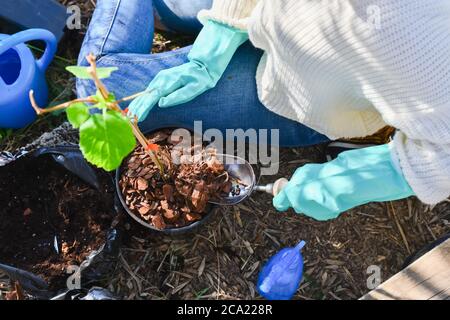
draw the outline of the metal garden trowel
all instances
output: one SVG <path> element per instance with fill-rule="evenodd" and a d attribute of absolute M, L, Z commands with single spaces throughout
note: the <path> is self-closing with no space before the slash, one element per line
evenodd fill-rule
<path fill-rule="evenodd" d="M 222 205 L 235 205 L 240 203 L 251 195 L 253 191 L 265 192 L 275 196 L 285 187 L 288 182 L 287 178 L 281 178 L 272 183 L 265 185 L 256 185 L 257 182 L 255 173 L 253 168 L 249 162 L 239 157 L 228 155 L 217 155 L 218 159 L 222 162 L 231 179 L 232 185 L 231 191 L 225 196 L 218 199 L 212 199 L 208 202 L 215 204 Z"/>

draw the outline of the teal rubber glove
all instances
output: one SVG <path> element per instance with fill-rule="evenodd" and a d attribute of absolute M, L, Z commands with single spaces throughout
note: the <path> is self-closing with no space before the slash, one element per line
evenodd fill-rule
<path fill-rule="evenodd" d="M 323 164 L 309 164 L 297 169 L 289 182 L 273 200 L 274 207 L 279 211 L 285 211 L 292 207 L 298 213 L 302 213 L 320 221 L 336 218 L 341 213 L 351 208 L 371 202 L 379 202 L 402 199 L 414 195 L 414 193 L 404 178 L 399 168 L 394 165 L 391 159 L 389 144 L 379 146 L 343 152 L 333 161 Z"/>
<path fill-rule="evenodd" d="M 135 99 L 130 105 L 128 109 L 130 115 L 134 115 L 138 117 L 139 121 L 143 121 L 154 106 L 159 102 L 159 106 L 163 108 L 185 103 L 190 101 L 204 92 L 214 87 L 222 76 L 238 47 L 248 40 L 248 33 L 223 24 L 209 20 L 204 26 L 196 40 L 188 56 L 189 62 L 182 65 L 159 72 L 148 86 L 147 93 Z"/>

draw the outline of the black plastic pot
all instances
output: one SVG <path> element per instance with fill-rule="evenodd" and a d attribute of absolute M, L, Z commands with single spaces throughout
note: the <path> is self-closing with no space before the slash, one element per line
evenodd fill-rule
<path fill-rule="evenodd" d="M 117 196 L 124 210 L 137 222 L 144 227 L 148 229 L 153 232 L 162 234 L 171 235 L 180 235 L 188 233 L 195 232 L 197 228 L 209 221 L 213 215 L 215 211 L 216 205 L 208 204 L 207 209 L 202 219 L 191 224 L 183 227 L 178 228 L 174 228 L 158 229 L 148 223 L 131 211 L 127 205 L 120 189 L 119 182 L 121 177 L 122 171 L 122 165 L 116 171 L 115 179 L 115 183 Z M 164 127 L 144 133 L 145 135 L 149 135 L 155 132 L 165 129 L 179 129 L 174 127 Z M 187 130 L 192 132 L 192 130 L 188 129 Z"/>
<path fill-rule="evenodd" d="M 115 182 L 117 195 L 123 208 L 133 219 L 146 228 L 152 231 L 159 233 L 170 235 L 179 235 L 194 232 L 197 228 L 205 223 L 210 219 L 214 212 L 215 206 L 213 205 L 208 205 L 206 213 L 202 215 L 203 217 L 202 219 L 191 224 L 183 227 L 178 228 L 174 228 L 158 229 L 146 222 L 130 210 L 124 200 L 122 193 L 120 189 L 119 183 L 122 171 L 120 167 L 116 172 Z"/>

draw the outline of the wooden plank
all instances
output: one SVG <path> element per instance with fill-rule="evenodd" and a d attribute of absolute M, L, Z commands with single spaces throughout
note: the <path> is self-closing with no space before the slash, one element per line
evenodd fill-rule
<path fill-rule="evenodd" d="M 442 292 L 437 293 L 437 294 L 429 299 L 430 300 L 450 300 L 450 288 Z"/>
<path fill-rule="evenodd" d="M 0 17 L 4 21 L 11 23 L 17 26 L 21 29 L 38 28 L 44 28 L 54 33 L 58 40 L 62 37 L 64 28 L 66 23 L 67 15 L 66 8 L 62 5 L 53 0 L 7 0 L 1 2 L 0 9 Z"/>
<path fill-rule="evenodd" d="M 423 256 L 406 268 L 389 279 L 378 287 L 361 298 L 361 300 L 427 300 L 431 299 L 438 300 L 450 300 L 450 239 L 444 242 Z"/>

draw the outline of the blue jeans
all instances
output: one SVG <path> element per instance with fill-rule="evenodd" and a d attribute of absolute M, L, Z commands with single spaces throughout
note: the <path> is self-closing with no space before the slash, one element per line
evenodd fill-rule
<path fill-rule="evenodd" d="M 169 29 L 179 29 L 181 25 L 191 24 L 191 31 L 197 29 L 198 23 L 195 17 L 199 9 L 211 6 L 211 0 L 192 0 L 195 4 L 186 8 L 176 5 L 176 2 L 185 3 L 181 0 L 98 0 L 97 5 L 79 56 L 79 65 L 86 65 L 86 55 L 91 52 L 98 57 L 98 67 L 114 66 L 119 68 L 112 77 L 104 81 L 109 90 L 115 93 L 118 98 L 127 96 L 144 90 L 159 71 L 186 63 L 190 47 L 182 48 L 174 51 L 155 54 L 148 54 L 151 50 L 154 28 L 153 5 Z M 328 138 L 299 123 L 280 116 L 266 109 L 258 100 L 255 75 L 262 53 L 247 42 L 239 48 L 219 83 L 215 87 L 186 104 L 164 109 L 156 107 L 151 111 L 147 119 L 139 124 L 144 132 L 163 127 L 173 126 L 189 128 L 193 128 L 194 122 L 201 120 L 204 131 L 215 127 L 223 132 L 227 129 L 279 129 L 279 146 L 308 146 L 328 141 Z M 84 97 L 95 93 L 95 89 L 91 81 L 77 80 L 77 96 Z M 171 4 L 161 11 L 160 8 L 164 3 Z M 173 22 L 175 26 L 168 25 Z"/>

